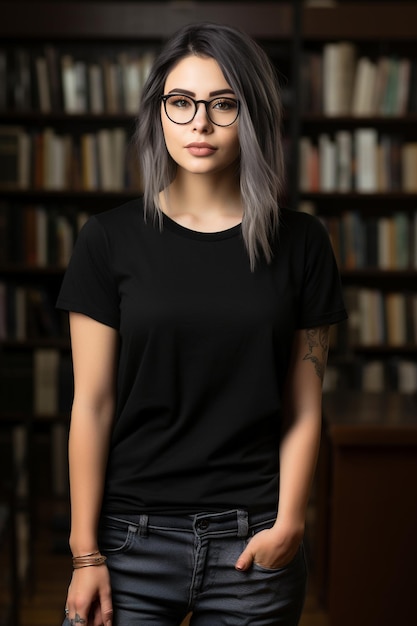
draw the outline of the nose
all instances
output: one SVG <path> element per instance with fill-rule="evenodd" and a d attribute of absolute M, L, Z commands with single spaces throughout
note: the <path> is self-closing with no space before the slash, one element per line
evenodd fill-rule
<path fill-rule="evenodd" d="M 203 102 L 196 103 L 197 109 L 193 122 L 194 128 L 199 130 L 203 129 L 207 129 L 211 127 L 211 123 L 207 113 L 206 107 Z"/>

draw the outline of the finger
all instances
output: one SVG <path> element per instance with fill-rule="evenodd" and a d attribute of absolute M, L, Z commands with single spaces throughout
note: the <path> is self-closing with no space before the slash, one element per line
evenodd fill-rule
<path fill-rule="evenodd" d="M 111 596 L 106 594 L 106 595 L 101 596 L 100 600 L 101 618 L 101 622 L 98 624 L 104 624 L 104 626 L 112 626 L 113 618 L 113 609 L 112 605 Z"/>
<path fill-rule="evenodd" d="M 90 614 L 90 618 L 92 626 L 112 626 L 112 609 L 107 609 L 104 612 L 102 608 L 98 603 Z M 89 623 L 90 625 L 90 620 Z"/>
<path fill-rule="evenodd" d="M 247 571 L 252 565 L 254 557 L 248 546 L 242 553 L 239 557 L 235 565 L 235 568 L 240 571 Z"/>

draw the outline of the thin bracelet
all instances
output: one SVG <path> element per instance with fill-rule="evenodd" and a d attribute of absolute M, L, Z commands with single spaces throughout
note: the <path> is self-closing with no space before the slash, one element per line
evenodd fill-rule
<path fill-rule="evenodd" d="M 107 560 L 105 556 L 101 555 L 98 550 L 88 554 L 72 557 L 73 569 L 77 569 L 92 566 L 98 566 L 104 564 Z"/>
<path fill-rule="evenodd" d="M 73 561 L 72 568 L 75 569 L 81 569 L 84 567 L 95 567 L 98 565 L 103 565 L 107 561 L 107 557 L 101 555 L 90 561 L 85 561 L 81 563 L 74 563 Z"/>
<path fill-rule="evenodd" d="M 99 554 L 99 550 L 83 555 L 75 556 L 71 557 L 74 559 L 77 559 L 89 557 L 94 556 L 97 554 Z"/>

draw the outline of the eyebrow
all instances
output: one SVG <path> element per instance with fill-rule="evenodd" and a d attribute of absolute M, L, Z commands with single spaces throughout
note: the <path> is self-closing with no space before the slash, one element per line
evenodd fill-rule
<path fill-rule="evenodd" d="M 213 91 L 209 93 L 209 96 L 216 96 L 226 94 L 230 94 L 235 95 L 233 90 L 229 88 L 225 88 L 227 89 L 224 89 Z M 175 88 L 171 90 L 170 89 L 169 93 L 178 93 L 191 96 L 191 97 L 195 97 L 196 93 L 185 89 L 177 88 Z"/>

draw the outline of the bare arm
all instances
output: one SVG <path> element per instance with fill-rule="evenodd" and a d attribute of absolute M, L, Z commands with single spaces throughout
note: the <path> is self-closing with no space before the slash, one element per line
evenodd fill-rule
<path fill-rule="evenodd" d="M 71 525 L 70 546 L 74 556 L 85 555 L 97 550 L 97 528 L 102 501 L 105 473 L 111 432 L 115 410 L 118 332 L 82 314 L 70 313 L 71 340 L 74 372 L 74 400 L 72 409 L 69 442 L 69 460 L 71 511 Z M 88 613 L 100 611 L 100 604 L 103 620 L 99 623 L 111 624 L 111 607 L 110 590 L 107 568 L 103 566 L 75 569 L 69 590 L 67 603 L 71 618 L 78 614 L 82 619 L 87 619 Z"/>
<path fill-rule="evenodd" d="M 321 429 L 321 412 L 322 384 L 327 361 L 329 328 L 325 326 L 296 332 L 283 400 L 283 420 L 280 453 L 280 488 L 278 514 L 274 527 L 255 536 L 237 562 L 238 569 L 247 569 L 253 561 L 272 568 L 281 567 L 290 561 L 296 552 L 304 532 L 307 505 L 317 459 Z"/>

